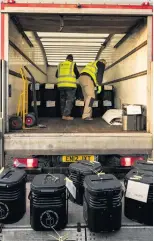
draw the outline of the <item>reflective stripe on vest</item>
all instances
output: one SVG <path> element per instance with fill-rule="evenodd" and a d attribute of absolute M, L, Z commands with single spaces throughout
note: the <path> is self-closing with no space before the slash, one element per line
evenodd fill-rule
<path fill-rule="evenodd" d="M 96 62 L 91 62 L 87 64 L 83 70 L 82 69 L 81 73 L 86 73 L 90 75 L 96 85 L 97 85 L 97 76 L 96 78 L 98 69 L 97 66 L 97 62 L 99 61 L 94 61 Z"/>
<path fill-rule="evenodd" d="M 58 69 L 58 84 L 57 82 L 58 87 L 72 87 L 76 88 L 76 77 L 74 71 L 74 65 L 76 64 L 70 61 L 67 60 L 59 64 Z"/>

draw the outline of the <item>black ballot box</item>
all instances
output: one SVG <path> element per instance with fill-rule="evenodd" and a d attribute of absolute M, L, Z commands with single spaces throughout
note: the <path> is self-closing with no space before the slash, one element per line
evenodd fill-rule
<path fill-rule="evenodd" d="M 61 174 L 40 174 L 34 177 L 31 185 L 31 189 L 29 197 L 30 201 L 30 221 L 31 227 L 36 231 L 54 230 L 53 229 L 59 230 L 65 228 L 68 219 L 68 215 L 67 202 L 66 193 L 65 176 Z"/>
<path fill-rule="evenodd" d="M 134 221 L 147 225 L 153 225 L 153 171 L 149 169 L 151 168 L 149 167 L 147 168 L 143 167 L 143 162 L 140 166 L 139 164 L 128 173 L 127 174 L 124 180 L 125 189 L 124 208 L 124 213 L 126 217 Z"/>
<path fill-rule="evenodd" d="M 83 211 L 84 218 L 87 225 L 91 232 L 110 232 L 118 230 L 121 228 L 122 203 L 122 199 L 123 193 L 122 186 L 119 180 L 114 176 L 110 174 L 102 174 L 98 175 L 90 175 L 85 177 L 84 186 L 85 190 L 84 194 Z"/>
<path fill-rule="evenodd" d="M 4 169 L 0 175 L 0 222 L 2 223 L 9 224 L 17 222 L 22 218 L 26 211 L 26 175 L 25 171 L 16 169 Z"/>
<path fill-rule="evenodd" d="M 74 199 L 70 193 L 70 199 L 74 202 L 82 206 L 83 202 L 84 187 L 83 185 L 85 176 L 93 174 L 94 175 L 102 170 L 102 167 L 100 163 L 98 162 L 80 161 L 75 163 L 69 165 L 69 167 L 70 179 L 72 180 L 74 185 L 76 189 L 76 198 Z"/>

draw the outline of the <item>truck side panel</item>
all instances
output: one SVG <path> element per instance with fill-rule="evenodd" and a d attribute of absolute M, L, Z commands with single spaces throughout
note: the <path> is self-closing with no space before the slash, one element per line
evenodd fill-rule
<path fill-rule="evenodd" d="M 116 64 L 105 72 L 105 78 L 108 82 L 113 81 L 114 86 L 116 95 L 115 100 L 115 108 L 121 108 L 121 104 L 125 103 L 132 104 L 141 104 L 147 107 L 147 96 L 146 92 L 147 80 L 147 73 L 141 76 L 134 78 L 129 77 L 130 76 L 139 73 L 143 71 L 147 71 L 147 26 L 143 26 L 140 30 L 136 32 L 132 35 L 124 42 L 117 48 L 116 48 L 112 55 L 113 63 L 114 63 L 134 49 L 142 44 L 143 44 L 143 47 Z M 127 77 L 128 76 L 128 79 L 118 82 L 119 79 Z"/>
<path fill-rule="evenodd" d="M 46 63 L 41 49 L 33 33 L 28 32 L 27 35 L 34 47 L 30 47 L 26 41 L 19 32 L 10 19 L 9 26 L 9 39 L 13 45 L 9 43 L 9 84 L 11 91 L 9 98 L 9 105 L 8 114 L 10 115 L 16 113 L 18 98 L 23 88 L 23 83 L 21 78 L 14 75 L 19 75 L 20 71 L 20 68 L 24 65 L 28 67 L 36 79 L 36 81 L 42 83 L 47 81 L 47 74 L 46 76 L 47 68 Z M 35 64 L 40 68 L 40 70 L 39 70 L 26 59 L 17 49 L 18 49 L 24 54 Z M 42 69 L 43 73 L 40 71 Z M 27 77 L 29 77 L 28 75 L 27 73 Z M 17 48 L 16 50 L 15 45 Z"/>

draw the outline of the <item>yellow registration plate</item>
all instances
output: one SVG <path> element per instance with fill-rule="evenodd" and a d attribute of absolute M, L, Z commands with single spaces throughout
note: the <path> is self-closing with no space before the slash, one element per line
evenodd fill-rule
<path fill-rule="evenodd" d="M 62 162 L 73 162 L 85 160 L 92 162 L 95 161 L 95 156 L 93 155 L 81 155 L 79 156 L 62 156 Z"/>

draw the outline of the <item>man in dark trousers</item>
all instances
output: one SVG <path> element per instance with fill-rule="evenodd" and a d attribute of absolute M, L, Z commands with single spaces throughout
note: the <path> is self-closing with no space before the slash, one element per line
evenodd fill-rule
<path fill-rule="evenodd" d="M 82 119 L 87 120 L 93 120 L 92 117 L 92 109 L 93 103 L 95 99 L 95 87 L 97 88 L 96 93 L 98 94 L 100 93 L 102 89 L 101 85 L 102 85 L 103 78 L 106 62 L 104 59 L 100 59 L 100 60 L 88 63 L 85 67 L 81 72 L 79 80 L 79 82 L 81 86 L 84 97 L 84 101 L 85 103 Z"/>
<path fill-rule="evenodd" d="M 73 120 L 73 117 L 71 117 L 71 113 L 73 105 L 73 103 L 75 99 L 76 90 L 77 86 L 76 81 L 79 77 L 79 72 L 78 70 L 75 62 L 73 62 L 73 55 L 69 54 L 64 62 L 60 63 L 57 70 L 56 74 L 56 78 L 58 79 L 57 85 L 59 90 L 60 90 L 60 99 L 61 109 L 62 119 L 65 120 Z"/>

